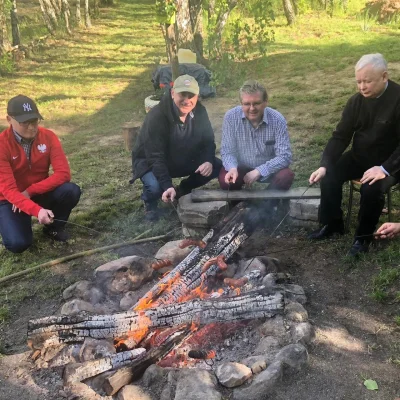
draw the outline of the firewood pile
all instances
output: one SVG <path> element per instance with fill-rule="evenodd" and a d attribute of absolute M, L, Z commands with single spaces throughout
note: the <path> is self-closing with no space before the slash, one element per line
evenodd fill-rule
<path fill-rule="evenodd" d="M 258 210 L 240 203 L 201 240 L 187 239 L 180 242 L 178 247 L 182 250 L 190 246 L 185 257 L 174 267 L 171 259 L 131 257 L 135 259 L 135 274 L 139 271 L 148 279 L 157 272 L 170 269 L 126 311 L 95 314 L 87 312 L 70 312 L 66 315 L 46 317 L 30 321 L 28 327 L 28 344 L 32 350 L 32 358 L 38 367 L 63 368 L 64 385 L 81 398 L 105 399 L 118 394 L 121 399 L 124 387 L 139 379 L 152 364 L 167 367 L 196 367 L 216 372 L 222 385 L 229 366 L 218 373 L 215 368 L 218 357 L 215 348 L 222 344 L 229 348 L 229 336 L 243 328 L 247 328 L 249 333 L 255 326 L 264 327 L 271 318 L 275 321 L 282 321 L 283 338 L 279 339 L 277 346 L 293 342 L 288 336 L 301 343 L 306 335 L 298 330 L 299 322 L 308 324 L 305 310 L 293 311 L 292 322 L 288 329 L 284 327 L 284 317 L 292 304 L 302 307 L 297 301 L 305 302 L 304 290 L 296 285 L 288 284 L 288 277 L 274 269 L 270 272 L 259 258 L 248 260 L 241 266 L 240 276 L 231 271 L 230 259 L 235 252 L 254 231 L 260 222 Z M 86 284 L 88 298 L 100 303 L 102 297 L 99 293 L 106 288 L 112 296 L 119 290 L 136 288 L 142 284 L 134 279 L 129 267 L 100 266 L 95 274 L 108 278 L 97 288 Z M 254 374 L 248 366 L 244 378 L 233 384 L 225 382 L 225 387 L 233 387 L 246 381 Z M 262 362 L 254 371 L 261 372 L 264 368 Z M 93 385 L 95 379 L 102 384 Z M 250 361 L 251 366 L 258 364 Z"/>

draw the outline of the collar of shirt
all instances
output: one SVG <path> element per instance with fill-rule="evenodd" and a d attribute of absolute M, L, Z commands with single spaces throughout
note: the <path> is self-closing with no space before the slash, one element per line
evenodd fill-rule
<path fill-rule="evenodd" d="M 380 98 L 385 92 L 387 89 L 389 82 L 386 82 L 386 85 L 384 91 L 378 96 L 375 98 Z"/>
<path fill-rule="evenodd" d="M 263 118 L 258 125 L 257 128 L 258 128 L 264 121 L 266 125 L 268 125 L 267 110 L 267 106 L 264 110 L 263 114 Z M 242 109 L 241 111 L 241 118 L 243 119 L 247 119 Z"/>
<path fill-rule="evenodd" d="M 15 138 L 19 144 L 31 144 L 34 140 L 34 138 L 29 140 L 30 139 L 26 139 L 19 135 L 18 132 L 15 131 L 13 127 L 13 133 Z"/>
<path fill-rule="evenodd" d="M 179 118 L 180 118 L 180 114 L 179 109 L 176 105 L 174 101 L 173 103 L 173 109 L 175 113 L 175 115 Z M 192 119 L 194 118 L 194 114 L 192 110 L 186 117 L 186 119 L 187 119 L 189 115 Z M 185 121 L 186 123 L 186 120 Z"/>

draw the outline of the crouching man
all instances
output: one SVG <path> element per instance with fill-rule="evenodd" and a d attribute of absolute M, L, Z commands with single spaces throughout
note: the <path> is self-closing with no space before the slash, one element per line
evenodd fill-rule
<path fill-rule="evenodd" d="M 5 247 L 15 253 L 20 253 L 27 249 L 32 243 L 33 236 L 31 222 L 31 216 L 37 217 L 39 223 L 44 225 L 43 232 L 54 240 L 65 242 L 69 238 L 64 228 L 71 212 L 78 202 L 81 194 L 80 188 L 75 184 L 70 182 L 70 168 L 60 142 L 54 132 L 39 126 L 42 117 L 34 101 L 28 97 L 19 95 L 9 100 L 7 108 L 7 120 L 10 126 L 0 134 L 0 233 Z M 50 165 L 54 173 L 49 175 Z"/>
<path fill-rule="evenodd" d="M 145 206 L 145 219 L 152 222 L 159 219 L 158 202 L 160 198 L 165 202 L 171 201 L 191 192 L 191 190 L 204 185 L 212 179 L 217 177 L 222 165 L 221 161 L 215 157 L 215 144 L 213 130 L 205 107 L 198 102 L 199 92 L 199 85 L 193 77 L 188 75 L 182 75 L 175 80 L 174 85 L 170 93 L 164 95 L 159 104 L 152 109 L 147 115 L 132 153 L 133 179 L 129 182 L 133 183 L 139 177 L 143 184 L 143 192 L 141 197 Z M 176 188 L 172 185 L 172 178 L 185 177 Z"/>

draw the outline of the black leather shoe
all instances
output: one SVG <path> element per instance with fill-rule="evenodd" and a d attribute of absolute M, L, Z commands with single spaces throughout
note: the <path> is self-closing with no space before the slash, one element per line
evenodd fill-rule
<path fill-rule="evenodd" d="M 324 225 L 323 227 L 317 230 L 312 232 L 308 235 L 308 239 L 311 240 L 321 240 L 326 239 L 333 236 L 335 234 L 343 235 L 344 233 L 344 229 L 342 225 L 332 226 L 328 225 Z"/>
<path fill-rule="evenodd" d="M 348 253 L 348 256 L 352 257 L 356 257 L 362 254 L 362 253 L 366 253 L 370 250 L 369 249 L 370 242 L 366 241 L 355 240 L 353 244 Z"/>
<path fill-rule="evenodd" d="M 44 227 L 43 229 L 43 233 L 47 236 L 56 241 L 63 242 L 67 242 L 69 238 L 69 236 L 67 232 L 62 228 L 57 229 L 49 227 Z"/>

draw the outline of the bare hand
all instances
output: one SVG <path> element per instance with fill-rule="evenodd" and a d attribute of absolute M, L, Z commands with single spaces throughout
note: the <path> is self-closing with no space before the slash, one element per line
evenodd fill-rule
<path fill-rule="evenodd" d="M 381 239 L 392 238 L 400 234 L 400 223 L 384 223 L 377 231 L 377 235 L 376 237 Z"/>
<path fill-rule="evenodd" d="M 22 210 L 18 208 L 14 205 L 12 205 L 12 210 L 15 214 L 18 210 L 19 214 L 21 211 Z M 26 198 L 30 199 L 30 196 L 26 190 L 20 193 L 26 197 Z"/>
<path fill-rule="evenodd" d="M 203 176 L 207 177 L 211 175 L 213 167 L 211 163 L 209 162 L 205 162 L 199 166 L 195 172 L 195 173 L 199 173 Z"/>
<path fill-rule="evenodd" d="M 324 167 L 320 167 L 320 168 L 313 172 L 310 177 L 309 180 L 309 184 L 311 185 L 320 181 L 326 174 L 326 168 Z"/>
<path fill-rule="evenodd" d="M 176 192 L 174 188 L 172 187 L 170 188 L 168 188 L 162 195 L 162 201 L 165 202 L 173 202 L 176 196 Z"/>
<path fill-rule="evenodd" d="M 39 224 L 46 224 L 44 225 L 51 224 L 53 221 L 54 215 L 52 211 L 47 209 L 42 208 L 39 212 L 38 214 L 38 218 Z"/>
<path fill-rule="evenodd" d="M 231 168 L 227 173 L 225 176 L 225 183 L 229 184 L 231 183 L 235 183 L 238 177 L 238 172 L 237 168 Z"/>
<path fill-rule="evenodd" d="M 254 169 L 246 174 L 243 179 L 246 185 L 250 185 L 256 181 L 260 178 L 261 174 L 257 169 Z"/>
<path fill-rule="evenodd" d="M 369 185 L 371 185 L 377 181 L 385 178 L 387 176 L 379 166 L 375 166 L 365 171 L 360 181 L 363 184 L 369 182 L 370 182 Z"/>

